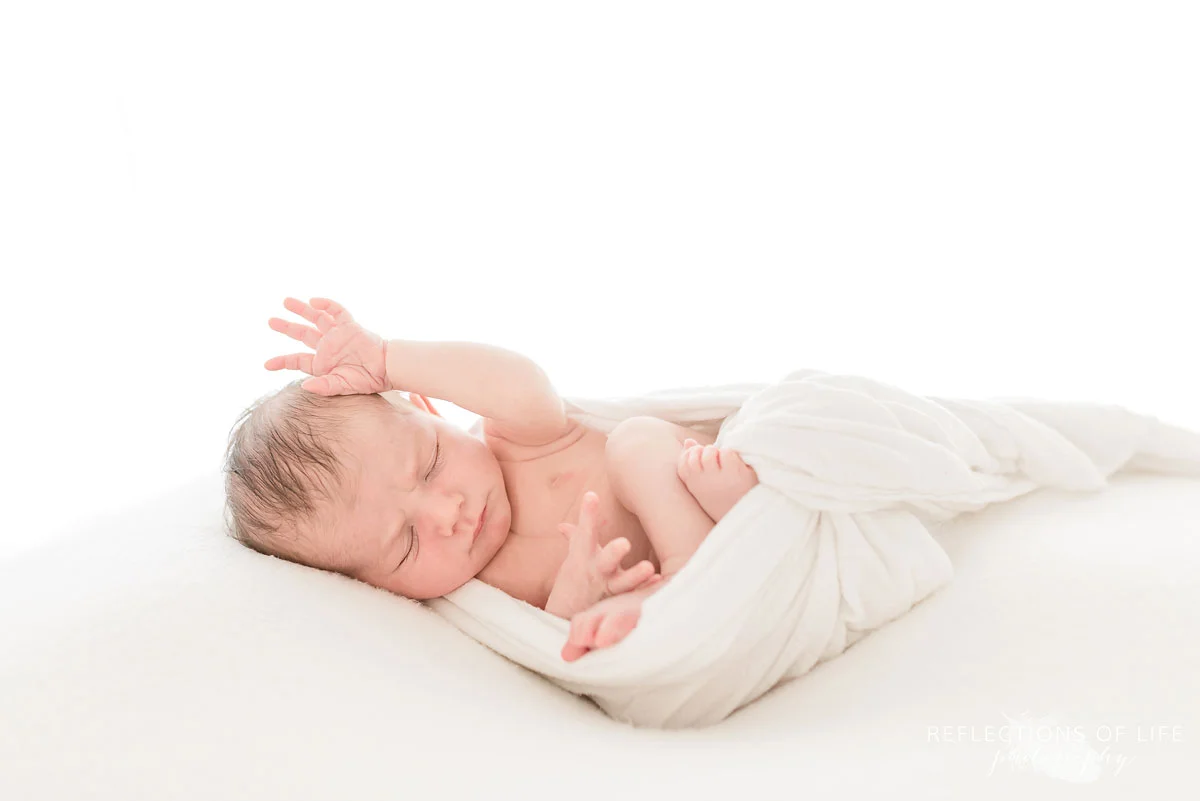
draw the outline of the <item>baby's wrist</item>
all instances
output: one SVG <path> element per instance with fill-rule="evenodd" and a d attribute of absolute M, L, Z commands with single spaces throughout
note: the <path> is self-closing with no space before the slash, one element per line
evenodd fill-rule
<path fill-rule="evenodd" d="M 383 391 L 394 391 L 398 389 L 391 380 L 391 375 L 388 362 L 388 348 L 389 340 L 383 338 L 381 346 L 384 371 L 383 381 L 385 388 Z"/>
<path fill-rule="evenodd" d="M 567 620 L 584 609 L 579 602 L 578 593 L 572 591 L 568 582 L 559 580 L 555 582 L 548 597 L 545 607 L 545 612 Z"/>
<path fill-rule="evenodd" d="M 568 621 L 573 613 L 569 606 L 560 595 L 556 595 L 556 591 L 552 589 L 546 603 L 544 611 L 550 614 Z"/>

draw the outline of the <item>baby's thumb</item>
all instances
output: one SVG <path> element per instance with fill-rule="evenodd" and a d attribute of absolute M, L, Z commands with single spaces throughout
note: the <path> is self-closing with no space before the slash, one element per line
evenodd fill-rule
<path fill-rule="evenodd" d="M 332 394 L 330 383 L 325 376 L 311 378 L 301 383 L 301 388 L 315 394 L 328 396 Z"/>

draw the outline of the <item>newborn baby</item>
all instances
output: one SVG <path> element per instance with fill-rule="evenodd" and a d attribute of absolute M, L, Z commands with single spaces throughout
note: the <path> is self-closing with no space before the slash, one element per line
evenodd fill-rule
<path fill-rule="evenodd" d="M 562 655 L 567 662 L 620 641 L 638 624 L 642 602 L 683 567 L 715 524 L 758 481 L 754 471 L 731 450 L 714 448 L 711 436 L 649 416 L 626 419 L 607 435 L 566 417 L 563 403 L 543 371 L 531 360 L 510 351 L 478 343 L 384 340 L 356 323 L 348 311 L 329 299 L 315 298 L 309 304 L 288 297 L 283 304 L 316 328 L 272 317 L 270 326 L 316 351 L 271 358 L 267 370 L 297 369 L 313 377 L 290 385 L 245 411 L 229 442 L 226 486 L 233 536 L 257 551 L 344 575 L 419 601 L 447 594 L 474 577 L 571 623 Z M 483 418 L 477 437 L 444 420 L 428 398 L 444 399 Z"/>

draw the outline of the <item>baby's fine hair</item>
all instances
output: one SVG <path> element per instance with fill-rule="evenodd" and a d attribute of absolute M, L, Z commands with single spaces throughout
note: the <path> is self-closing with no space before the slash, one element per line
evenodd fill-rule
<path fill-rule="evenodd" d="M 416 405 L 399 396 L 399 410 L 378 394 L 325 396 L 304 390 L 300 386 L 307 376 L 257 400 L 240 415 L 230 434 L 225 456 L 226 534 L 257 552 L 308 566 L 348 575 L 348 566 L 339 563 L 339 554 L 322 553 L 313 546 L 312 530 L 335 525 L 340 506 L 358 476 L 346 464 L 350 420 L 358 415 L 408 413 L 417 411 Z"/>

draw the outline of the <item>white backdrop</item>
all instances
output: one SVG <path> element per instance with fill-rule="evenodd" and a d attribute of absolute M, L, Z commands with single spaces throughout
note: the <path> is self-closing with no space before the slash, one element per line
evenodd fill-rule
<path fill-rule="evenodd" d="M 5 526 L 0 531 L 0 559 L 220 467 L 227 432 L 243 407 L 299 374 L 265 372 L 265 359 L 303 347 L 266 327 L 286 295 L 335 297 L 384 337 L 486 341 L 530 354 L 566 396 L 630 394 L 676 386 L 774 380 L 800 366 L 869 375 L 924 394 L 966 397 L 1013 395 L 1111 402 L 1200 429 L 1195 350 L 1200 334 L 1192 275 L 1200 262 L 1200 62 L 1198 13 L 1186 3 L 904 3 L 799 5 L 791 3 L 453 3 L 114 2 L 0 5 L 0 263 L 4 277 Z M 464 426 L 475 416 L 441 405 Z"/>

